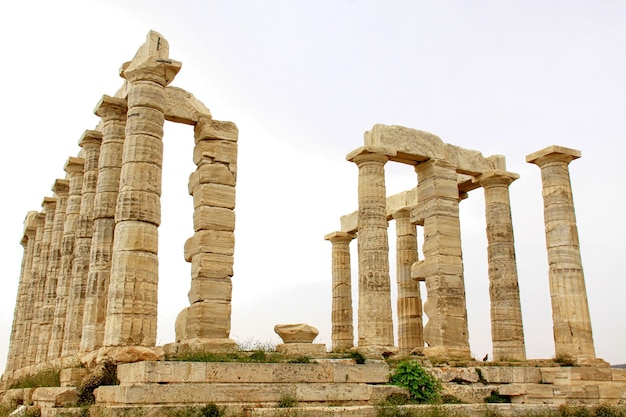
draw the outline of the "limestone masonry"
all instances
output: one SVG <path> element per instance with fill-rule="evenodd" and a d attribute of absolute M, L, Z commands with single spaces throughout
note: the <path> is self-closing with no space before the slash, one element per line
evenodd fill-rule
<path fill-rule="evenodd" d="M 120 68 L 123 85 L 113 96 L 103 95 L 94 109 L 101 122 L 81 135 L 78 153 L 65 161 L 66 178 L 53 180 L 52 196 L 43 198 L 41 211 L 27 212 L 22 240 L 24 251 L 6 368 L 0 388 L 50 367 L 61 369 L 61 387 L 0 391 L 0 398 L 50 409 L 75 402 L 75 385 L 101 364 L 116 363 L 120 386 L 102 386 L 96 390 L 96 404 L 104 408 L 216 403 L 250 408 L 247 415 L 265 415 L 257 406 L 275 406 L 287 389 L 306 405 L 342 405 L 367 408 L 328 415 L 374 415 L 370 406 L 403 389 L 386 385 L 390 369 L 382 357 L 412 355 L 428 360 L 466 361 L 466 366 L 430 369 L 452 395 L 474 403 L 495 391 L 516 403 L 537 404 L 588 403 L 626 403 L 626 371 L 613 370 L 595 354 L 569 174 L 569 163 L 582 155 L 580 151 L 552 145 L 526 157 L 541 169 L 544 205 L 549 278 L 556 358 L 567 358 L 575 367 L 560 367 L 551 360 L 531 361 L 526 358 L 509 188 L 519 175 L 506 171 L 505 156 L 488 156 L 449 144 L 433 134 L 401 126 L 374 125 L 365 135 L 363 145 L 346 156 L 358 169 L 358 211 L 341 217 L 340 229 L 324 236 L 332 244 L 332 315 L 332 348 L 313 342 L 319 331 L 309 324 L 280 324 L 274 329 L 285 342 L 275 350 L 286 357 L 305 356 L 315 359 L 311 364 L 196 363 L 163 361 L 192 352 L 234 352 L 239 348 L 230 337 L 236 194 L 238 130 L 234 123 L 214 120 L 209 110 L 188 91 L 170 86 L 182 65 L 169 57 L 169 43 L 159 34 L 151 31 L 133 59 Z M 193 234 L 184 245 L 184 257 L 191 265 L 189 304 L 175 320 L 176 341 L 156 347 L 159 224 L 163 150 L 163 127 L 165 120 L 194 126 L 194 170 L 187 186 L 193 201 Z M 484 191 L 493 360 L 507 366 L 487 366 L 472 361 L 470 353 L 459 214 L 459 206 L 468 193 L 480 188 Z M 385 165 L 392 163 L 413 165 L 417 178 L 415 188 L 389 197 L 385 189 Z M 395 221 L 396 238 L 397 332 L 394 336 L 387 222 Z M 353 312 L 350 242 L 357 242 L 358 276 L 358 310 Z M 337 354 L 356 351 L 368 358 L 363 366 Z M 422 259 L 418 259 L 417 228 L 423 228 Z M 479 388 L 454 383 L 483 383 Z M 426 294 L 421 294 L 419 282 L 425 282 Z"/>

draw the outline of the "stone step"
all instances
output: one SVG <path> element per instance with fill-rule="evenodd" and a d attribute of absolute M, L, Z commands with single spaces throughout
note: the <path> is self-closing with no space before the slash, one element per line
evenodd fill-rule
<path fill-rule="evenodd" d="M 361 383 L 387 383 L 390 371 L 388 365 L 383 362 L 376 362 L 357 365 L 337 362 L 309 363 L 305 364 L 293 363 L 242 363 L 230 362 L 226 363 L 208 362 L 147 361 L 119 365 L 117 369 L 117 375 L 120 385 L 131 385 L 149 383 L 295 383 L 333 383 L 338 382 Z"/>
<path fill-rule="evenodd" d="M 152 384 L 109 386 L 102 386 L 95 390 L 96 404 L 103 406 L 118 405 L 140 405 L 144 404 L 163 405 L 188 404 L 205 404 L 209 403 L 224 404 L 242 403 L 247 404 L 275 405 L 288 400 L 299 403 L 311 403 L 343 405 L 374 404 L 381 402 L 394 393 L 405 393 L 404 389 L 389 385 L 371 385 L 360 383 L 229 383 L 172 383 L 170 384 Z"/>

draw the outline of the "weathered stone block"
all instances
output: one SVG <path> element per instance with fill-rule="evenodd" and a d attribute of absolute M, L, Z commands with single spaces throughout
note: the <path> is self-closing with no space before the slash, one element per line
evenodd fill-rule
<path fill-rule="evenodd" d="M 323 356 L 326 354 L 326 345 L 322 344 L 304 343 L 287 343 L 283 344 L 276 344 L 276 351 L 285 355 L 314 357 Z"/>
<path fill-rule="evenodd" d="M 218 139 L 236 142 L 238 138 L 238 128 L 233 122 L 225 121 L 210 120 L 203 117 L 194 127 L 194 135 L 196 142 L 201 140 L 210 139 Z"/>
<path fill-rule="evenodd" d="M 160 166 L 150 162 L 135 162 L 133 163 L 124 164 L 121 170 L 119 186 L 119 191 L 127 191 L 140 190 L 161 195 L 162 169 Z"/>
<path fill-rule="evenodd" d="M 198 279 L 192 280 L 191 289 L 188 294 L 189 301 L 191 304 L 202 301 L 210 302 L 211 301 L 230 302 L 232 297 L 232 284 L 230 278 L 222 279 L 201 278 L 203 279 Z"/>
<path fill-rule="evenodd" d="M 158 194 L 141 191 L 127 191 L 120 192 L 118 197 L 115 218 L 117 222 L 129 220 L 145 221 L 156 225 L 160 225 L 161 213 L 160 197 Z"/>
<path fill-rule="evenodd" d="M 230 209 L 219 207 L 202 206 L 194 210 L 193 216 L 194 228 L 195 232 L 202 230 L 235 231 L 235 212 Z"/>
<path fill-rule="evenodd" d="M 233 256 L 209 253 L 198 253 L 192 257 L 191 264 L 191 272 L 192 280 L 198 278 L 224 278 L 233 276 L 233 266 L 234 260 Z"/>
<path fill-rule="evenodd" d="M 158 253 L 158 229 L 155 224 L 138 221 L 125 221 L 117 224 L 115 232 L 126 237 L 123 239 L 114 239 L 113 251 L 139 251 L 153 253 Z"/>
<path fill-rule="evenodd" d="M 202 230 L 197 232 L 190 238 L 186 242 L 184 248 L 184 254 L 186 262 L 190 262 L 196 254 L 205 253 L 209 253 L 225 255 L 233 255 L 234 251 L 234 233 L 225 231 Z"/>
<path fill-rule="evenodd" d="M 127 136 L 125 140 L 123 159 L 125 163 L 134 162 L 144 162 L 149 161 L 157 165 L 162 166 L 163 150 L 163 143 L 161 139 L 151 135 L 139 134 L 134 134 L 134 133 Z"/>
<path fill-rule="evenodd" d="M 213 162 L 230 163 L 237 163 L 237 144 L 238 143 L 224 140 L 201 140 L 196 143 L 194 149 L 193 160 L 196 165 L 200 165 Z"/>
<path fill-rule="evenodd" d="M 88 369 L 84 368 L 67 368 L 61 370 L 60 375 L 60 383 L 62 387 L 76 387 L 79 382 L 89 373 Z"/>
<path fill-rule="evenodd" d="M 33 394 L 33 404 L 42 407 L 61 407 L 75 405 L 78 400 L 78 394 L 75 387 L 44 387 L 40 388 L 36 388 Z"/>
<path fill-rule="evenodd" d="M 220 184 L 232 186 L 236 185 L 235 175 L 230 170 L 228 165 L 221 163 L 214 163 L 212 164 L 204 164 L 199 166 L 196 171 L 190 174 L 188 185 L 189 194 L 193 195 L 193 191 L 199 184 Z"/>
<path fill-rule="evenodd" d="M 202 206 L 222 207 L 231 209 L 235 209 L 235 187 L 218 184 L 201 184 L 194 189 L 193 193 L 194 209 L 196 209 Z"/>
<path fill-rule="evenodd" d="M 307 324 L 299 323 L 301 324 L 279 324 L 275 325 L 274 330 L 281 338 L 286 343 L 312 343 L 319 333 L 319 330 L 314 327 Z"/>

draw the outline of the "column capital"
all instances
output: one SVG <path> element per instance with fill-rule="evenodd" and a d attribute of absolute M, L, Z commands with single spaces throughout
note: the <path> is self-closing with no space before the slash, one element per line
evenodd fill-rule
<path fill-rule="evenodd" d="M 69 181 L 65 179 L 56 179 L 52 186 L 51 190 L 57 195 L 62 196 L 67 196 L 69 192 Z"/>
<path fill-rule="evenodd" d="M 526 162 L 538 165 L 540 167 L 546 163 L 555 162 L 563 162 L 568 164 L 572 161 L 581 157 L 581 151 L 556 145 L 552 145 L 526 156 Z"/>
<path fill-rule="evenodd" d="M 483 188 L 495 185 L 504 185 L 508 186 L 515 180 L 519 179 L 519 174 L 514 173 L 505 171 L 497 170 L 486 172 L 479 176 L 472 179 L 473 182 L 477 182 Z"/>
<path fill-rule="evenodd" d="M 85 160 L 83 158 L 73 157 L 69 157 L 64 167 L 64 169 L 67 173 L 71 175 L 71 174 L 84 171 Z"/>
<path fill-rule="evenodd" d="M 332 243 L 350 243 L 355 237 L 356 239 L 356 234 L 352 233 L 344 232 L 340 231 L 336 231 L 328 234 L 324 236 L 324 239 L 329 241 Z"/>
<path fill-rule="evenodd" d="M 123 64 L 120 70 L 120 76 L 130 82 L 145 81 L 150 81 L 155 82 L 165 87 L 171 82 L 182 67 L 182 63 L 176 60 L 160 58 L 152 56 L 147 56 Z"/>
<path fill-rule="evenodd" d="M 123 120 L 126 118 L 127 108 L 127 100 L 122 98 L 112 97 L 107 95 L 103 95 L 96 106 L 94 110 L 94 114 L 106 120 L 109 119 L 118 119 Z"/>
<path fill-rule="evenodd" d="M 41 204 L 45 211 L 54 210 L 56 207 L 57 202 L 57 198 L 51 197 L 44 197 L 42 204 Z"/>
<path fill-rule="evenodd" d="M 395 210 L 391 213 L 391 215 L 393 219 L 409 218 L 411 217 L 411 208 L 409 207 L 402 207 Z"/>
<path fill-rule="evenodd" d="M 28 236 L 28 235 L 36 232 L 37 224 L 37 218 L 39 213 L 36 211 L 29 211 L 26 216 L 24 222 L 24 235 Z"/>
<path fill-rule="evenodd" d="M 94 130 L 85 130 L 82 135 L 79 141 L 79 145 L 83 148 L 90 145 L 100 145 L 102 138 L 102 133 L 98 131 Z"/>
<path fill-rule="evenodd" d="M 356 149 L 351 152 L 346 156 L 346 160 L 358 164 L 365 161 L 377 161 L 385 163 L 389 160 L 391 155 L 385 150 L 381 148 L 372 147 L 366 146 L 368 147 L 360 147 Z"/>

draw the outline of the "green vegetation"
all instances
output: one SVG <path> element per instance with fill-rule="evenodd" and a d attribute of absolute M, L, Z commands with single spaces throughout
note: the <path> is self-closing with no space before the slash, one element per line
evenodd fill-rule
<path fill-rule="evenodd" d="M 495 391 L 492 391 L 490 395 L 484 399 L 485 403 L 511 403 L 511 401 L 510 397 L 505 396 L 501 395 Z"/>
<path fill-rule="evenodd" d="M 431 375 L 418 363 L 414 361 L 404 361 L 397 365 L 390 378 L 390 383 L 399 386 L 409 389 L 410 401 L 417 403 L 435 403 L 440 400 L 441 384 L 438 380 Z"/>
<path fill-rule="evenodd" d="M 205 405 L 200 407 L 194 407 L 190 406 L 182 408 L 168 410 L 166 413 L 166 417 L 221 417 L 226 416 L 225 407 L 219 407 L 214 403 L 209 403 Z"/>
<path fill-rule="evenodd" d="M 18 405 L 13 403 L 9 404 L 10 403 L 0 403 L 0 417 L 8 417 L 11 413 L 17 409 Z M 32 406 L 28 406 L 25 411 L 22 417 L 41 417 L 41 412 L 39 407 Z"/>
<path fill-rule="evenodd" d="M 26 376 L 15 381 L 9 386 L 9 389 L 24 388 L 51 387 L 60 387 L 60 369 L 56 368 L 48 368 L 36 374 Z"/>
<path fill-rule="evenodd" d="M 200 362 L 233 362 L 256 363 L 280 363 L 282 358 L 280 354 L 272 352 L 268 352 L 261 350 L 250 352 L 243 352 L 221 353 L 205 352 L 201 351 L 193 352 L 186 354 L 180 355 L 174 358 L 170 358 L 169 360 L 177 361 Z"/>
<path fill-rule="evenodd" d="M 281 395 L 277 405 L 278 405 L 279 408 L 290 408 L 298 406 L 298 401 L 295 395 L 295 394 L 288 392 L 283 392 Z"/>
<path fill-rule="evenodd" d="M 626 406 L 597 405 L 592 407 L 578 406 L 562 406 L 557 410 L 553 411 L 533 412 L 527 412 L 515 414 L 518 417 L 626 417 Z M 377 407 L 377 417 L 469 417 L 470 415 L 459 410 L 455 410 L 441 406 L 413 407 L 404 407 L 387 403 Z M 504 415 L 494 409 L 485 408 L 483 415 L 485 417 L 500 417 Z"/>
<path fill-rule="evenodd" d="M 355 359 L 356 364 L 364 364 L 366 359 L 364 355 L 361 352 L 357 351 L 352 351 L 350 354 L 350 359 L 351 357 L 354 361 Z"/>
<path fill-rule="evenodd" d="M 555 356 L 554 361 L 562 366 L 576 366 L 576 362 L 572 355 L 562 353 Z"/>

